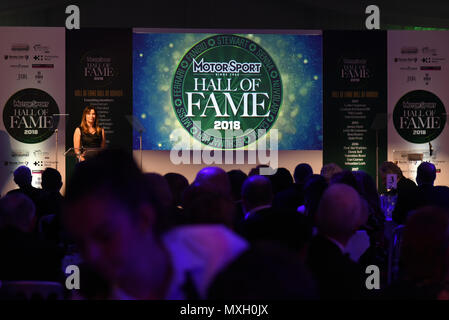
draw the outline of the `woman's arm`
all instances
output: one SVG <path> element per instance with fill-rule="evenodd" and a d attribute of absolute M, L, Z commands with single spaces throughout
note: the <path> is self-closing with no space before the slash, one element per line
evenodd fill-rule
<path fill-rule="evenodd" d="M 81 156 L 81 132 L 79 128 L 76 128 L 74 134 L 73 138 L 73 142 L 74 150 L 76 154 L 79 161 L 83 161 L 84 159 L 85 158 Z"/>
<path fill-rule="evenodd" d="M 102 128 L 102 137 L 101 148 L 104 149 L 106 145 L 105 132 L 104 128 Z"/>

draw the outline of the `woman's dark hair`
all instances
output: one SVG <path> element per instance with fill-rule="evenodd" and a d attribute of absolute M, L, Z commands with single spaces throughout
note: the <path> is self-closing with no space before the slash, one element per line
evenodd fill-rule
<path fill-rule="evenodd" d="M 94 110 L 96 116 L 94 126 L 95 129 L 97 134 L 100 134 L 101 130 L 101 128 L 99 125 L 98 115 L 96 110 L 95 108 L 91 106 L 87 106 L 83 111 L 82 118 L 80 126 L 82 131 L 86 133 L 88 133 L 88 128 L 86 119 L 86 115 L 92 110 Z"/>

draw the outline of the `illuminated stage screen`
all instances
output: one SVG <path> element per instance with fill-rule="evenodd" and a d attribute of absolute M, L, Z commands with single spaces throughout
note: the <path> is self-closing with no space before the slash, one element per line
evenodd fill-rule
<path fill-rule="evenodd" d="M 278 149 L 283 150 L 322 150 L 322 37 L 320 31 L 291 31 L 282 34 L 272 31 L 256 33 L 224 32 L 215 30 L 211 33 L 169 32 L 151 29 L 135 29 L 133 33 L 133 114 L 143 127 L 142 140 L 144 150 L 170 150 L 186 136 L 201 146 L 209 146 L 216 149 L 237 149 L 255 145 L 263 137 L 278 136 Z M 139 149 L 139 132 L 134 124 L 134 149 Z"/>

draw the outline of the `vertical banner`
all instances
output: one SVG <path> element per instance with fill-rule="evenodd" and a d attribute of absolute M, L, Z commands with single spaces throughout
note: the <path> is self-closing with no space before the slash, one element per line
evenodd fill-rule
<path fill-rule="evenodd" d="M 81 29 L 79 30 L 67 30 L 66 41 L 67 61 L 67 110 L 70 115 L 67 128 L 66 144 L 68 148 L 73 147 L 73 135 L 75 130 L 80 124 L 83 111 L 86 106 L 93 106 L 96 110 L 100 126 L 104 128 L 106 137 L 106 147 L 123 148 L 132 151 L 132 127 L 126 116 L 132 114 L 132 29 Z M 75 163 L 75 159 L 67 157 L 68 176 Z"/>
<path fill-rule="evenodd" d="M 388 68 L 389 72 L 388 87 L 389 92 L 388 101 L 389 120 L 388 125 L 388 158 L 398 164 L 405 176 L 413 180 L 415 179 L 417 166 L 423 161 L 429 161 L 435 164 L 437 169 L 437 177 L 436 184 L 449 185 L 449 131 L 447 127 L 447 115 L 449 99 L 449 75 L 448 71 L 449 65 L 449 31 L 388 31 Z"/>
<path fill-rule="evenodd" d="M 376 180 L 377 174 L 376 157 L 378 165 L 386 160 L 386 129 L 387 95 L 386 44 L 386 31 L 324 31 L 323 36 L 324 69 L 323 102 L 323 164 L 334 162 L 342 167 L 353 171 L 362 170 L 368 173 Z"/>
<path fill-rule="evenodd" d="M 65 139 L 65 28 L 28 27 L 0 27 L 0 51 L 1 55 L 0 64 L 0 105 L 2 116 L 0 123 L 0 194 L 4 195 L 7 191 L 18 187 L 13 181 L 13 170 L 22 165 L 28 166 L 32 172 L 33 179 L 32 184 L 36 187 L 40 187 L 41 181 L 41 174 L 46 167 L 57 168 L 63 178 L 65 174 L 65 163 L 64 159 Z"/>

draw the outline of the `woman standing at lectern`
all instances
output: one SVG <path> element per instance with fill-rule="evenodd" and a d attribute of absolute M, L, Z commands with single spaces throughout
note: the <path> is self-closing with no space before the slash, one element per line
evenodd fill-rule
<path fill-rule="evenodd" d="M 80 126 L 75 129 L 73 140 L 75 152 L 79 161 L 84 161 L 86 157 L 86 153 L 81 150 L 84 148 L 96 148 L 101 149 L 105 147 L 105 135 L 104 128 L 101 128 L 98 124 L 98 119 L 97 114 L 95 108 L 91 106 L 87 106 L 83 111 L 82 118 Z"/>

